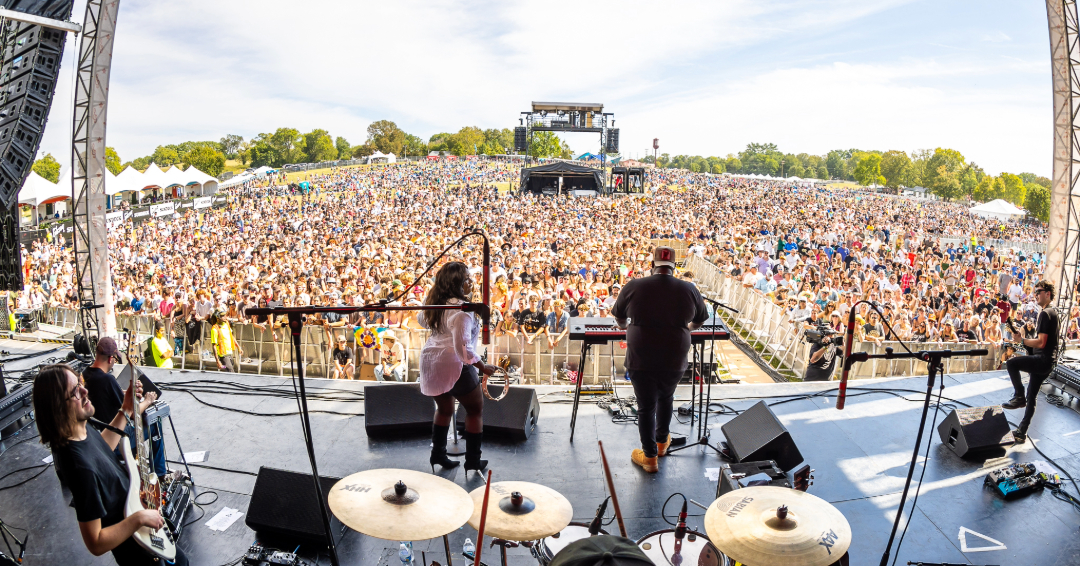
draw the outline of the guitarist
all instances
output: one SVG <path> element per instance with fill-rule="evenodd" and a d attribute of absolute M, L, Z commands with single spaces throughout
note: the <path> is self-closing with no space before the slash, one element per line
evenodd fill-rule
<path fill-rule="evenodd" d="M 1056 358 L 1059 333 L 1058 314 L 1055 308 L 1049 305 L 1054 300 L 1055 291 L 1054 284 L 1042 279 L 1034 287 L 1035 299 L 1041 309 L 1034 327 L 1034 337 L 1021 339 L 1023 346 L 1029 349 L 1030 355 L 1014 357 L 1005 363 L 1014 388 L 1014 397 L 1001 406 L 1005 409 L 1009 410 L 1025 408 L 1024 415 L 1013 435 L 1017 444 L 1024 443 L 1026 439 L 1026 432 L 1033 416 L 1040 388 L 1051 372 Z M 1020 371 L 1027 372 L 1030 376 L 1026 396 L 1021 379 Z"/>
<path fill-rule="evenodd" d="M 143 526 L 159 529 L 165 524 L 159 510 L 142 510 L 124 518 L 124 507 L 130 483 L 128 474 L 113 452 L 122 438 L 109 430 L 102 432 L 86 424 L 96 411 L 79 376 L 69 366 L 58 364 L 44 367 L 34 380 L 33 401 L 41 442 L 51 447 L 57 474 L 70 490 L 82 538 L 88 550 L 97 557 L 110 550 L 119 566 L 160 565 L 159 561 L 143 550 L 131 536 Z M 134 378 L 124 395 L 121 408 L 109 424 L 123 431 L 135 406 L 134 398 L 141 393 L 141 383 Z M 185 566 L 189 563 L 178 547 L 174 564 Z"/>

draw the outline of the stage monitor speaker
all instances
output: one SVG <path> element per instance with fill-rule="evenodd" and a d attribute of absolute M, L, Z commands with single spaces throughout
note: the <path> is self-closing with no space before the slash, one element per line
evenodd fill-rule
<path fill-rule="evenodd" d="M 721 426 L 722 432 L 727 439 L 730 450 L 738 462 L 744 462 L 774 460 L 781 469 L 787 473 L 803 461 L 803 457 L 794 442 L 790 434 L 764 401 L 761 401 Z"/>
<path fill-rule="evenodd" d="M 500 436 L 519 441 L 528 440 L 537 424 L 540 409 L 538 399 L 534 388 L 512 386 L 504 399 L 496 402 L 485 398 L 483 413 L 484 436 Z M 456 417 L 459 428 L 464 426 L 466 411 L 459 406 Z M 489 384 L 489 391 L 494 398 L 502 393 L 502 385 Z"/>
<path fill-rule="evenodd" d="M 993 450 L 1014 442 L 1013 436 L 1002 406 L 987 406 L 954 410 L 938 425 L 938 432 L 942 443 L 961 457 L 978 454 L 989 450 Z"/>
<path fill-rule="evenodd" d="M 527 128 L 518 126 L 514 130 L 514 146 L 515 152 L 522 153 L 527 152 L 528 149 L 527 144 Z"/>
<path fill-rule="evenodd" d="M 605 152 L 611 154 L 619 154 L 619 128 L 612 128 L 608 130 L 607 141 L 607 147 L 605 148 Z"/>
<path fill-rule="evenodd" d="M 387 383 L 364 387 L 365 427 L 369 437 L 393 437 L 425 433 L 431 435 L 435 406 L 433 398 L 421 394 L 419 383 Z"/>
<path fill-rule="evenodd" d="M 311 475 L 262 466 L 259 471 L 250 499 L 245 521 L 248 527 L 262 535 L 280 536 L 316 544 L 323 543 L 326 537 Z M 330 491 L 340 478 L 321 476 L 320 481 L 324 497 L 328 498 Z"/>

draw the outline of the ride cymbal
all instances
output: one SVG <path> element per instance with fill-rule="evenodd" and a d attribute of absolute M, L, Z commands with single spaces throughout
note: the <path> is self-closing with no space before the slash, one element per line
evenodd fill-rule
<path fill-rule="evenodd" d="M 328 500 L 331 511 L 345 525 L 360 533 L 377 538 L 395 541 L 411 541 L 435 538 L 456 530 L 468 521 L 473 509 L 472 499 L 464 489 L 454 483 L 440 477 L 419 471 L 399 469 L 378 469 L 355 473 L 337 482 L 330 491 Z"/>
<path fill-rule="evenodd" d="M 507 481 L 492 483 L 485 528 L 485 535 L 510 541 L 533 541 L 559 533 L 569 525 L 573 517 L 573 510 L 569 501 L 559 493 L 545 486 L 527 482 Z M 472 514 L 468 521 L 471 526 L 478 528 L 483 504 L 484 486 L 470 493 L 474 506 Z"/>
<path fill-rule="evenodd" d="M 778 566 L 828 566 L 838 561 L 847 551 L 851 542 L 851 529 L 845 517 L 831 504 L 811 494 L 787 488 L 768 486 L 755 486 L 729 492 L 711 504 L 705 516 L 705 528 L 711 542 L 725 555 L 743 564 Z"/>

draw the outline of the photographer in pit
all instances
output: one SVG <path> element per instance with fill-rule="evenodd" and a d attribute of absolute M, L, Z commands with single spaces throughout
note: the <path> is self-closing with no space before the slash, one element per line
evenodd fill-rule
<path fill-rule="evenodd" d="M 809 357 L 803 381 L 826 381 L 830 380 L 835 367 L 838 356 L 837 348 L 843 344 L 843 335 L 829 327 L 826 322 L 819 322 L 815 329 L 807 329 L 804 336 L 807 343 L 811 345 Z"/>

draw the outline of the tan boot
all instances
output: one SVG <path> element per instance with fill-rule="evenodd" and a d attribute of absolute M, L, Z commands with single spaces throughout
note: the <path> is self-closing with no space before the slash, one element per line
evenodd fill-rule
<path fill-rule="evenodd" d="M 670 432 L 665 442 L 657 442 L 658 456 L 662 457 L 666 456 L 667 451 L 670 446 L 671 442 L 671 437 Z"/>
<path fill-rule="evenodd" d="M 642 449 L 634 449 L 631 456 L 634 463 L 642 467 L 646 472 L 655 473 L 658 471 L 658 462 L 656 457 L 647 457 Z"/>

